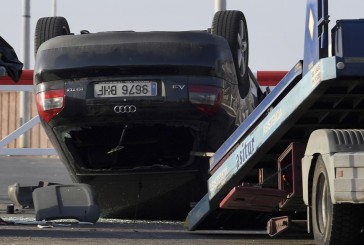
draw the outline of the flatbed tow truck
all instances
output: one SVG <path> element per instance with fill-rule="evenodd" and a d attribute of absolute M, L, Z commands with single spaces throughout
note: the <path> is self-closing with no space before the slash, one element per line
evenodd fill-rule
<path fill-rule="evenodd" d="M 332 55 L 329 57 L 329 29 L 328 0 L 307 0 L 304 60 L 297 63 L 210 159 L 210 176 L 208 180 L 208 192 L 189 213 L 185 223 L 187 230 L 216 229 L 254 229 L 263 225 L 272 237 L 303 223 L 309 233 L 313 233 L 316 244 L 363 244 L 364 205 L 364 19 L 348 20 L 338 20 L 331 32 Z"/>

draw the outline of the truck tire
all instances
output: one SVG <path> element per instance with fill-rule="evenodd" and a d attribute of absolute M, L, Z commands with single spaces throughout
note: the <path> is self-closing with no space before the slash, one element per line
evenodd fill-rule
<path fill-rule="evenodd" d="M 313 179 L 312 192 L 312 222 L 313 232 L 316 244 L 334 245 L 353 244 L 360 244 L 362 224 L 363 224 L 363 206 L 356 204 L 332 204 L 329 184 L 329 180 L 325 164 L 321 156 L 317 160 Z"/>
<path fill-rule="evenodd" d="M 35 31 L 34 52 L 35 57 L 36 55 L 38 50 L 41 44 L 52 38 L 63 35 L 69 35 L 70 33 L 70 29 L 67 20 L 63 17 L 58 16 L 56 17 L 48 17 L 40 18 L 37 22 Z"/>
<path fill-rule="evenodd" d="M 220 36 L 224 37 L 227 41 L 231 50 L 233 58 L 237 76 L 239 88 L 240 96 L 243 98 L 248 94 L 250 86 L 248 71 L 249 47 L 248 36 L 247 23 L 244 15 L 241 11 L 231 10 L 226 11 L 219 11 L 215 13 L 212 24 L 211 33 Z"/>

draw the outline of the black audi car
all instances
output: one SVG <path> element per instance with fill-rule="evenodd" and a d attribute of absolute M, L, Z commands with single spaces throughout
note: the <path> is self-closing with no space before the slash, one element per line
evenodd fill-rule
<path fill-rule="evenodd" d="M 48 17 L 39 19 L 36 27 L 35 40 L 36 58 L 34 72 L 34 80 L 38 110 L 42 125 L 74 181 L 91 184 L 97 192 L 102 215 L 108 217 L 156 219 L 184 219 L 193 205 L 206 193 L 209 164 L 209 158 L 256 106 L 262 94 L 248 67 L 248 35 L 244 15 L 238 11 L 223 11 L 215 14 L 211 29 L 204 31 L 162 32 L 137 32 L 129 31 L 90 33 L 84 30 L 78 35 L 72 34 L 64 17 Z"/>

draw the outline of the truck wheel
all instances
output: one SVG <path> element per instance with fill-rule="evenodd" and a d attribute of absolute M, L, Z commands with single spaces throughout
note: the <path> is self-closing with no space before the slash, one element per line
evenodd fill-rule
<path fill-rule="evenodd" d="M 313 178 L 312 193 L 312 224 L 314 236 L 316 244 L 360 244 L 360 234 L 362 226 L 363 209 L 363 205 L 347 204 L 332 204 L 328 176 L 324 162 L 320 156 L 317 161 Z"/>
<path fill-rule="evenodd" d="M 65 35 L 69 35 L 70 33 L 70 29 L 67 20 L 63 17 L 43 17 L 45 18 L 40 18 L 37 22 L 35 31 L 34 52 L 35 56 L 41 44 L 50 39 L 58 36 Z"/>
<path fill-rule="evenodd" d="M 224 37 L 227 41 L 231 50 L 233 58 L 239 85 L 240 96 L 244 98 L 248 92 L 250 87 L 250 83 L 248 73 L 249 44 L 248 39 L 248 33 L 246 20 L 244 15 L 242 12 L 234 10 L 227 11 L 222 11 L 216 12 L 213 19 L 211 33 L 217 35 Z"/>

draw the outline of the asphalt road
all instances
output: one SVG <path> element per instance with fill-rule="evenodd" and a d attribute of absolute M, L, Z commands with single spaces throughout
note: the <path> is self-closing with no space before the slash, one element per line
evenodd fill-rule
<path fill-rule="evenodd" d="M 290 235 L 283 237 L 273 239 L 266 235 L 264 231 L 247 231 L 243 232 L 225 231 L 207 231 L 189 232 L 184 230 L 182 222 L 128 220 L 119 220 L 101 219 L 95 224 L 80 224 L 73 220 L 59 220 L 50 224 L 40 224 L 44 226 L 41 226 L 35 223 L 34 211 L 29 209 L 16 210 L 14 214 L 6 214 L 6 206 L 11 203 L 7 194 L 7 190 L 8 186 L 18 182 L 22 186 L 37 186 L 39 181 L 45 181 L 66 184 L 71 182 L 64 167 L 58 159 L 35 158 L 9 157 L 0 157 L 0 216 L 4 221 L 16 224 L 0 224 L 0 245 L 5 244 L 126 244 L 141 244 L 145 245 L 154 244 L 171 244 L 175 245 L 186 244 L 220 245 L 243 244 L 298 244 L 303 245 L 314 244 L 313 239 L 303 235 Z"/>

